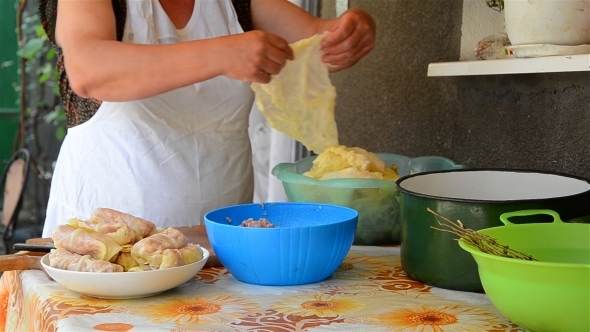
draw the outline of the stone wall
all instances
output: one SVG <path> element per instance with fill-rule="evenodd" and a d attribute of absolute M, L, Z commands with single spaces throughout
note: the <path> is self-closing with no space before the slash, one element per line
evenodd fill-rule
<path fill-rule="evenodd" d="M 473 168 L 509 168 L 559 172 L 590 178 L 590 72 L 527 74 L 455 77 L 427 77 L 428 63 L 456 61 L 460 58 L 462 13 L 463 3 L 459 1 L 425 0 L 421 1 L 397 0 L 349 0 L 350 6 L 363 8 L 375 17 L 378 31 L 375 50 L 350 70 L 334 74 L 332 79 L 338 93 L 336 115 L 341 143 L 350 146 L 359 146 L 375 152 L 387 152 L 410 156 L 440 155 Z M 335 0 L 321 0 L 321 17 L 335 17 Z"/>

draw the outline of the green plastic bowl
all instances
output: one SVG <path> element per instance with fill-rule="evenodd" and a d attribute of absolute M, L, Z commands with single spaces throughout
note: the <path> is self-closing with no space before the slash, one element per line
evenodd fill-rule
<path fill-rule="evenodd" d="M 295 202 L 311 202 L 333 204 L 353 208 L 359 213 L 358 225 L 353 245 L 391 245 L 400 243 L 400 239 L 399 202 L 394 198 L 397 191 L 394 181 L 367 179 L 345 179 L 319 180 L 301 175 L 310 170 L 317 156 L 312 156 L 300 160 L 294 163 L 282 163 L 275 166 L 271 173 L 282 182 L 289 200 Z M 447 170 L 465 168 L 465 166 L 456 164 L 447 158 L 432 156 L 413 158 L 395 154 L 385 153 L 376 153 L 387 165 L 396 164 L 399 176 L 438 170 Z"/>
<path fill-rule="evenodd" d="M 529 331 L 552 331 L 583 332 L 590 331 L 590 224 L 572 223 L 563 223 L 557 213 L 551 210 L 525 210 L 501 214 L 500 219 L 507 226 L 502 226 L 484 229 L 476 232 L 495 238 L 498 242 L 511 248 L 531 255 L 539 261 L 532 261 L 502 257 L 484 253 L 460 239 L 459 246 L 474 256 L 483 287 L 490 300 L 497 309 L 510 320 Z M 553 223 L 512 224 L 507 219 L 522 216 L 528 216 L 536 214 L 546 214 L 554 217 Z"/>

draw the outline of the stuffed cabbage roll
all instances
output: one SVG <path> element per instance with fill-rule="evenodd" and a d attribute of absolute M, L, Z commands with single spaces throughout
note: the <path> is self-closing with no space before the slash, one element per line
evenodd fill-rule
<path fill-rule="evenodd" d="M 182 253 L 181 254 L 183 259 L 183 265 L 189 264 L 200 261 L 204 258 L 204 255 L 200 245 L 196 244 L 188 244 L 188 245 L 178 250 Z"/>
<path fill-rule="evenodd" d="M 199 261 L 203 258 L 203 253 L 201 249 L 200 245 L 191 244 L 187 244 L 186 246 L 179 249 L 167 249 L 162 252 L 162 256 L 161 263 L 159 267 L 161 269 L 175 267 L 190 264 Z"/>
<path fill-rule="evenodd" d="M 151 262 L 150 265 L 154 265 L 158 264 L 158 269 L 163 269 L 181 266 L 182 265 L 182 256 L 179 249 L 165 249 L 160 256 L 160 258 Z M 159 264 L 158 263 L 159 260 Z"/>
<path fill-rule="evenodd" d="M 154 234 L 141 240 L 134 244 L 131 250 L 132 257 L 141 265 L 144 264 L 150 264 L 151 268 L 156 268 L 160 266 L 162 259 L 161 255 L 164 250 L 169 249 L 180 249 L 188 244 L 188 238 L 178 230 L 170 227 L 159 233 Z"/>
<path fill-rule="evenodd" d="M 124 270 L 124 271 L 128 271 L 139 266 L 139 264 L 132 256 L 130 252 L 120 252 L 114 262 L 115 263 L 122 266 Z"/>
<path fill-rule="evenodd" d="M 127 272 L 138 272 L 154 270 L 148 265 L 139 265 L 141 266 L 134 267 L 129 269 Z"/>
<path fill-rule="evenodd" d="M 54 244 L 57 249 L 62 248 L 74 253 L 82 255 L 89 255 L 93 258 L 99 260 L 111 261 L 115 258 L 122 248 L 114 239 L 107 235 L 99 233 L 91 229 L 85 228 L 75 228 L 69 225 L 59 225 L 53 230 L 52 237 Z"/>
<path fill-rule="evenodd" d="M 69 251 L 63 248 L 59 248 L 51 250 L 51 251 L 48 257 L 50 266 L 56 268 L 73 271 L 88 272 L 123 272 L 124 270 L 122 266 L 102 260 L 97 260 L 88 255 L 80 255 Z"/>
<path fill-rule="evenodd" d="M 135 243 L 135 239 L 136 237 L 135 233 L 127 224 L 120 220 L 114 222 L 110 222 L 97 219 L 92 219 L 85 221 L 83 221 L 77 218 L 73 218 L 68 220 L 67 224 L 76 228 L 82 227 L 86 228 L 91 229 L 99 233 L 107 235 L 113 238 L 118 244 L 122 246 L 127 244 L 131 244 Z"/>
<path fill-rule="evenodd" d="M 109 223 L 114 223 L 123 222 L 128 225 L 135 234 L 135 238 L 134 243 L 142 239 L 157 233 L 156 225 L 151 222 L 135 216 L 108 208 L 97 208 L 90 218 L 93 222 L 99 222 L 101 221 Z"/>

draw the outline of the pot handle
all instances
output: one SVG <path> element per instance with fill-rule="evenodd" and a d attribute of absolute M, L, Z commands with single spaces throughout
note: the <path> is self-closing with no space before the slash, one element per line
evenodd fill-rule
<path fill-rule="evenodd" d="M 514 223 L 511 223 L 508 219 L 512 217 L 523 216 L 529 216 L 541 214 L 549 215 L 553 217 L 553 223 L 563 223 L 558 213 L 552 210 L 542 209 L 531 209 L 529 210 L 524 210 L 504 213 L 500 216 L 500 220 L 506 225 L 514 225 Z"/>

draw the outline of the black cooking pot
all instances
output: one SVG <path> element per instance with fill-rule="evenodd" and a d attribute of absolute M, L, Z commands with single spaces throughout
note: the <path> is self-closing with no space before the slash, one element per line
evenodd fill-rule
<path fill-rule="evenodd" d="M 460 248 L 457 242 L 458 235 L 431 228 L 442 228 L 433 213 L 427 211 L 428 208 L 452 221 L 460 220 L 465 228 L 476 230 L 503 225 L 499 218 L 502 213 L 532 209 L 548 209 L 556 211 L 565 221 L 584 216 L 590 215 L 590 184 L 589 180 L 563 174 L 522 170 L 465 169 L 460 170 L 428 172 L 415 174 L 402 177 L 395 182 L 399 192 L 401 229 L 401 263 L 404 270 L 410 278 L 432 286 L 455 290 L 481 292 L 483 288 L 480 282 L 476 264 L 471 255 Z M 539 216 L 514 218 L 513 223 L 539 222 Z"/>

